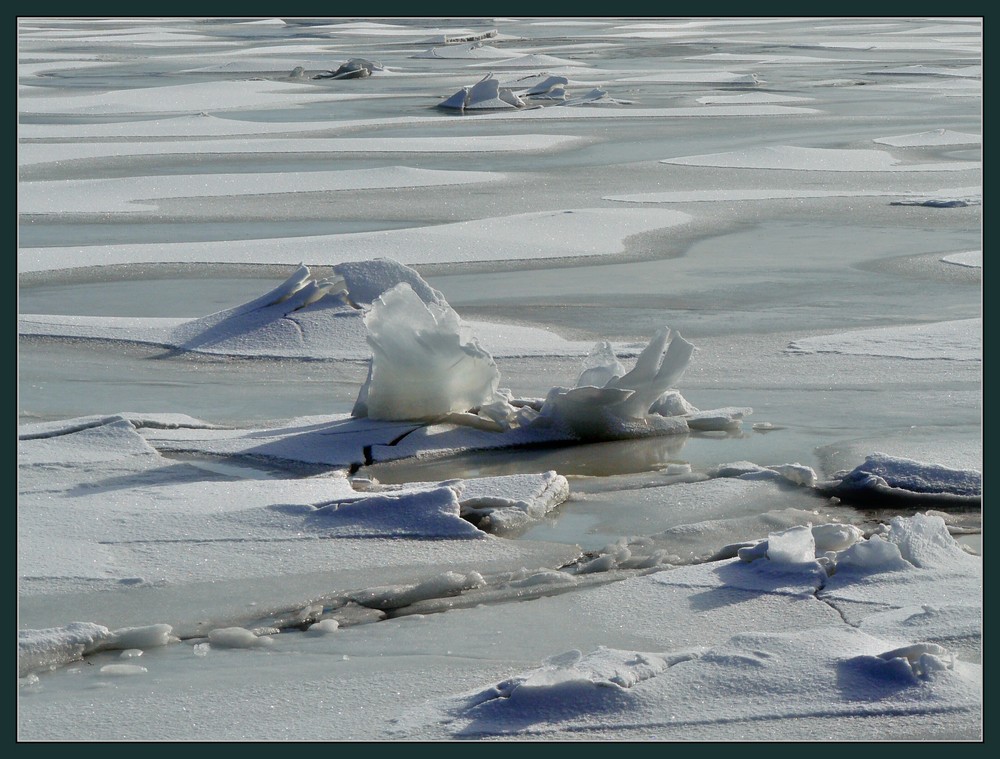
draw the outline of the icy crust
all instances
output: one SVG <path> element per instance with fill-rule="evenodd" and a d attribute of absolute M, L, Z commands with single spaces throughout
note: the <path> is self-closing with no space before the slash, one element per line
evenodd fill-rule
<path fill-rule="evenodd" d="M 849 471 L 837 472 L 831 481 L 818 483 L 817 487 L 824 493 L 855 502 L 862 501 L 895 506 L 932 507 L 941 509 L 954 508 L 980 508 L 982 500 L 982 473 L 969 469 L 957 469 L 876 452 L 868 456 L 864 463 Z"/>
<path fill-rule="evenodd" d="M 153 414 L 145 413 L 123 412 L 118 414 L 89 416 L 70 419 L 18 425 L 18 440 L 30 440 L 49 437 L 55 437 L 81 431 L 85 429 L 100 427 L 120 421 L 127 421 L 134 429 L 161 429 L 166 430 L 189 429 L 221 429 L 217 426 L 184 414 L 168 413 Z"/>
<path fill-rule="evenodd" d="M 982 361 L 983 346 L 982 341 L 983 322 L 981 318 L 898 326 L 852 331 L 843 333 L 802 338 L 790 343 L 785 352 L 792 353 L 838 353 L 850 355 L 884 356 L 920 360 Z"/>
<path fill-rule="evenodd" d="M 965 133 L 944 129 L 939 129 L 924 132 L 879 138 L 874 139 L 873 142 L 896 147 L 920 147 L 939 146 L 982 145 L 982 135 Z"/>
<path fill-rule="evenodd" d="M 553 470 L 542 473 L 497 476 L 463 480 L 459 479 L 436 483 L 436 487 L 449 487 L 455 492 L 459 502 L 462 516 L 482 530 L 499 535 L 509 535 L 519 531 L 542 518 L 568 498 L 570 490 L 567 479 Z M 405 486 L 386 486 L 375 483 L 360 483 L 356 484 L 361 489 L 376 492 L 398 492 L 435 486 L 435 483 L 411 483 Z"/>
<path fill-rule="evenodd" d="M 429 285 L 416 271 L 389 258 L 336 264 L 328 278 L 315 278 L 308 266 L 298 265 L 288 279 L 267 293 L 238 306 L 195 319 L 126 319 L 48 315 L 19 315 L 18 329 L 21 335 L 76 337 L 113 341 L 126 341 L 165 347 L 180 352 L 263 358 L 293 358 L 310 360 L 339 359 L 365 361 L 372 354 L 365 320 L 378 317 L 371 315 L 372 303 L 395 286 L 404 285 L 430 308 L 451 312 L 443 296 Z M 499 355 L 583 355 L 587 344 L 566 341 L 545 330 L 513 325 L 486 324 L 480 326 L 489 334 L 492 350 Z M 447 318 L 450 325 L 457 316 Z"/>
<path fill-rule="evenodd" d="M 959 171 L 979 168 L 979 162 L 948 162 L 921 164 L 904 163 L 887 152 L 879 150 L 814 148 L 791 146 L 775 146 L 754 148 L 742 151 L 670 158 L 660 162 L 670 164 L 735 168 L 804 171 L 865 172 L 938 171 Z"/>
<path fill-rule="evenodd" d="M 410 265 L 482 261 L 499 261 L 615 255 L 624 250 L 623 241 L 632 235 L 689 223 L 693 217 L 683 212 L 663 209 L 579 208 L 524 213 L 414 228 L 240 241 L 239 246 L 230 241 L 96 245 L 77 247 L 19 248 L 18 271 L 23 273 L 93 266 L 147 263 L 232 263 L 255 264 L 265 261 L 273 264 L 295 266 L 306 259 L 316 265 L 336 266 L 344 262 L 390 258 Z M 559 112 L 581 114 L 584 108 L 536 109 L 526 113 Z M 521 135 L 509 144 L 523 145 Z"/>
<path fill-rule="evenodd" d="M 680 740 L 801 737 L 803 730 L 849 730 L 858 720 L 891 718 L 903 734 L 926 725 L 929 711 L 948 710 L 951 735 L 978 735 L 982 695 L 982 672 L 975 649 L 981 645 L 981 600 L 969 578 L 981 576 L 982 560 L 965 553 L 948 534 L 941 518 L 918 514 L 911 518 L 896 517 L 882 534 L 865 539 L 858 530 L 845 525 L 821 524 L 772 533 L 755 556 L 661 571 L 590 590 L 582 614 L 576 597 L 555 597 L 536 604 L 532 620 L 589 620 L 584 629 L 556 635 L 550 643 L 571 642 L 577 647 L 543 658 L 538 665 L 481 687 L 412 707 L 392 724 L 392 737 L 544 739 L 550 737 Z M 866 560 L 856 560 L 861 547 L 874 543 L 891 547 Z M 627 646 L 612 631 L 623 628 L 633 631 Z M 678 615 L 678 608 L 697 612 Z"/>
<path fill-rule="evenodd" d="M 199 455 L 231 431 L 187 429 L 196 440 L 184 442 L 177 431 L 151 430 L 156 446 L 169 451 L 166 435 L 189 454 L 182 460 L 162 456 L 129 422 L 119 420 L 61 435 L 22 440 L 19 446 L 18 577 L 22 595 L 103 590 L 127 591 L 134 587 L 166 586 L 340 569 L 366 565 L 417 564 L 454 553 L 486 557 L 502 549 L 488 540 L 487 531 L 514 530 L 547 514 L 568 496 L 568 483 L 554 473 L 427 483 L 400 488 L 353 487 L 342 470 L 305 478 L 247 469 L 245 457 Z M 480 549 L 461 549 L 459 543 L 479 543 Z M 72 515 L 87 513 L 99 518 L 75 520 Z M 509 547 L 501 550 L 515 558 L 521 551 Z M 210 436 L 200 449 L 197 436 Z"/>
<path fill-rule="evenodd" d="M 73 622 L 63 627 L 34 630 L 18 630 L 18 678 L 23 678 L 34 672 L 52 670 L 100 651 L 113 650 L 131 651 L 164 646 L 178 641 L 170 625 L 159 624 L 110 630 L 104 626 L 87 622 Z"/>

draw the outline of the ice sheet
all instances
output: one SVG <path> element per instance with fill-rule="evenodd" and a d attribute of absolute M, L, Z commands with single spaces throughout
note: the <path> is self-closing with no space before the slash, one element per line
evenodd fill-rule
<path fill-rule="evenodd" d="M 525 139 L 497 137 L 449 138 L 344 138 L 328 139 L 214 140 L 175 142 L 155 141 L 151 142 L 67 144 L 20 143 L 18 147 L 18 161 L 21 166 L 72 160 L 128 156 L 195 154 L 231 154 L 252 155 L 273 153 L 277 154 L 330 153 L 438 153 L 544 151 L 568 147 L 579 140 L 572 137 L 537 135 Z"/>
<path fill-rule="evenodd" d="M 865 172 L 928 171 L 961 171 L 979 168 L 978 162 L 945 162 L 914 164 L 904 163 L 888 152 L 879 150 L 812 148 L 789 146 L 775 146 L 720 153 L 664 159 L 662 163 L 697 166 L 715 166 L 728 168 L 769 169 L 804 171 Z"/>
<path fill-rule="evenodd" d="M 315 266 L 391 257 L 405 264 L 436 263 L 459 261 L 496 261 L 612 255 L 621 251 L 624 238 L 643 232 L 686 224 L 691 217 L 677 211 L 587 208 L 526 213 L 415 229 L 284 239 L 178 244 L 100 245 L 77 248 L 22 248 L 19 252 L 19 272 L 64 269 L 69 259 L 77 266 L 97 266 L 126 263 L 175 262 L 255 263 L 261 260 L 293 266 L 304 261 Z"/>
<path fill-rule="evenodd" d="M 982 361 L 982 319 L 970 319 L 935 323 L 890 327 L 806 338 L 794 342 L 787 349 L 791 352 L 827 352 L 860 355 L 888 356 L 911 359 L 938 359 L 964 361 Z"/>

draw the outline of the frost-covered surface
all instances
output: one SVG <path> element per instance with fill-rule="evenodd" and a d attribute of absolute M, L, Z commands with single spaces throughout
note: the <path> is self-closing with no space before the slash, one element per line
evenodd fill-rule
<path fill-rule="evenodd" d="M 237 142 L 212 140 L 172 142 L 165 141 L 111 145 L 96 143 L 82 145 L 74 144 L 19 145 L 18 160 L 22 165 L 40 164 L 80 159 L 97 159 L 121 156 L 212 154 L 255 154 L 350 153 L 365 152 L 395 154 L 490 152 L 530 152 L 552 150 L 568 147 L 577 140 L 572 137 L 537 135 L 518 139 L 482 137 L 450 139 L 426 137 L 409 138 L 347 137 L 328 139 L 248 139 Z M 307 182 L 298 191 L 302 192 L 317 191 L 318 187 Z M 445 175 L 438 173 L 439 184 Z M 405 179 L 399 186 L 407 186 Z"/>
<path fill-rule="evenodd" d="M 189 352 L 227 356 L 365 360 L 372 354 L 365 321 L 378 317 L 371 309 L 372 302 L 394 287 L 403 285 L 436 308 L 451 310 L 445 301 L 414 270 L 389 259 L 372 260 L 334 265 L 332 277 L 316 279 L 307 266 L 298 266 L 283 284 L 247 303 L 196 319 L 131 319 L 22 314 L 19 320 L 19 334 L 26 335 L 144 343 L 175 349 L 179 354 Z M 585 344 L 563 340 L 544 330 L 514 325 L 475 324 L 488 337 L 490 349 L 498 355 L 578 355 L 586 351 Z M 413 355 L 418 359 L 425 355 L 419 351 Z M 463 410 L 477 404 L 471 401 Z"/>
<path fill-rule="evenodd" d="M 272 194 L 299 192 L 345 192 L 392 187 L 424 187 L 497 181 L 504 177 L 500 174 L 481 172 L 440 172 L 397 167 L 384 169 L 329 172 L 312 172 L 290 173 L 277 176 L 270 174 L 245 174 L 215 175 L 209 178 L 193 175 L 178 177 L 140 177 L 124 179 L 88 180 L 61 182 L 22 182 L 18 189 L 18 203 L 20 212 L 34 214 L 60 212 L 85 213 L 133 212 L 158 208 L 158 203 L 141 202 L 180 197 L 211 197 Z M 282 143 L 282 150 L 301 152 L 303 147 Z M 48 145 L 46 161 L 51 159 L 52 149 Z"/>
<path fill-rule="evenodd" d="M 680 740 L 707 738 L 787 739 L 811 729 L 892 717 L 884 727 L 901 738 L 914 729 L 929 737 L 938 733 L 925 719 L 933 703 L 968 725 L 975 724 L 981 703 L 982 669 L 954 624 L 957 615 L 926 606 L 922 613 L 909 611 L 925 591 L 943 600 L 949 589 L 966 571 L 981 577 L 981 562 L 958 549 L 937 518 L 894 520 L 886 539 L 876 537 L 825 550 L 820 563 L 813 530 L 799 528 L 770 535 L 771 550 L 752 560 L 734 560 L 660 572 L 590 592 L 587 614 L 606 630 L 621 620 L 632 630 L 612 648 L 595 643 L 603 634 L 592 629 L 568 632 L 564 652 L 490 683 L 414 707 L 396 721 L 392 735 L 467 738 L 487 737 L 604 739 L 617 738 Z M 872 541 L 888 546 L 894 558 L 858 563 L 848 559 Z M 542 614 L 553 619 L 572 612 L 563 597 L 551 600 Z M 751 628 L 732 632 L 726 623 L 738 607 Z M 856 593 L 878 600 L 866 608 L 849 603 Z M 625 621 L 639 608 L 646 623 L 639 627 Z M 678 619 L 676 609 L 688 605 L 698 613 Z M 973 614 L 978 605 L 975 592 L 964 596 Z M 797 630 L 803 613 L 812 613 L 812 624 Z M 839 616 L 842 605 L 854 618 L 849 625 Z M 936 619 L 942 623 L 931 632 L 928 622 Z M 906 624 L 916 616 L 926 624 Z"/>
<path fill-rule="evenodd" d="M 888 152 L 879 150 L 820 148 L 789 146 L 774 146 L 732 152 L 670 158 L 662 161 L 669 164 L 724 167 L 728 168 L 847 172 L 886 172 L 963 171 L 975 168 L 964 162 L 905 163 Z"/>
<path fill-rule="evenodd" d="M 236 247 L 227 242 L 209 242 L 123 245 L 96 245 L 79 248 L 21 248 L 18 255 L 20 272 L 43 271 L 66 268 L 68 255 L 76 266 L 108 265 L 145 262 L 216 263 L 253 263 L 261 260 L 293 266 L 306 261 L 316 265 L 333 265 L 347 261 L 393 258 L 406 265 L 476 260 L 493 261 L 609 255 L 620 251 L 624 239 L 632 235 L 685 224 L 692 217 L 672 210 L 628 211 L 594 208 L 528 213 L 412 229 L 292 238 L 284 240 L 249 240 Z"/>
<path fill-rule="evenodd" d="M 983 258 L 982 250 L 978 251 L 970 251 L 952 254 L 944 257 L 940 260 L 947 263 L 970 268 L 982 268 Z"/>
<path fill-rule="evenodd" d="M 915 507 L 937 504 L 939 508 L 979 508 L 982 496 L 982 473 L 976 470 L 960 469 L 878 453 L 868 455 L 864 463 L 849 471 L 836 473 L 831 481 L 820 484 L 823 491 L 846 499 L 889 502 L 894 501 L 911 502 Z"/>
<path fill-rule="evenodd" d="M 18 739 L 42 741 L 759 741 L 974 741 L 982 739 L 982 18 L 496 18 L 458 23 L 431 19 L 18 18 L 19 212 Z M 351 416 L 371 352 L 364 316 L 401 283 L 451 327 L 430 332 L 436 356 L 489 355 L 502 375 L 464 373 L 463 390 L 436 422 Z M 487 75 L 526 106 L 448 113 L 435 105 Z M 413 300 L 380 334 L 424 316 Z M 666 344 L 698 346 L 688 362 L 665 359 Z M 404 372 L 421 370 L 419 352 L 404 342 Z M 654 337 L 666 324 L 685 338 Z"/>
<path fill-rule="evenodd" d="M 852 188 L 839 190 L 817 189 L 736 189 L 696 190 L 648 193 L 608 196 L 606 200 L 643 203 L 679 203 L 778 200 L 785 199 L 887 197 L 898 198 L 892 205 L 938 205 L 944 207 L 954 207 L 981 203 L 982 188 L 970 187 L 940 190 L 932 194 L 922 192 L 867 190 Z"/>
<path fill-rule="evenodd" d="M 962 133 L 944 129 L 939 129 L 925 132 L 873 139 L 873 142 L 896 147 L 925 147 L 963 145 L 982 145 L 982 135 Z"/>
<path fill-rule="evenodd" d="M 982 334 L 983 325 L 981 319 L 971 319 L 936 323 L 882 328 L 799 339 L 789 345 L 789 352 L 807 353 L 818 352 L 884 356 L 925 360 L 938 359 L 968 361 L 981 361 L 983 353 Z"/>

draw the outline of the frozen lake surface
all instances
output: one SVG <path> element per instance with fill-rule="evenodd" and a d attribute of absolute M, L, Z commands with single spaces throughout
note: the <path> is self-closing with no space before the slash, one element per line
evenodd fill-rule
<path fill-rule="evenodd" d="M 980 18 L 380 19 L 46 19 L 19 18 L 18 470 L 19 737 L 22 741 L 121 740 L 961 740 L 982 739 L 982 24 Z"/>

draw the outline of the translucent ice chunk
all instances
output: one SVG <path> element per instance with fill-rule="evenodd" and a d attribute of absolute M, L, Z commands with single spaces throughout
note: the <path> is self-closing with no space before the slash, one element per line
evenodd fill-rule
<path fill-rule="evenodd" d="M 382 294 L 365 316 L 369 343 L 373 352 L 369 376 L 358 398 L 365 401 L 356 405 L 355 414 L 383 420 L 433 420 L 449 414 L 465 412 L 496 401 L 500 374 L 490 354 L 480 346 L 454 310 L 445 303 L 424 303 L 408 284 L 402 283 Z"/>

